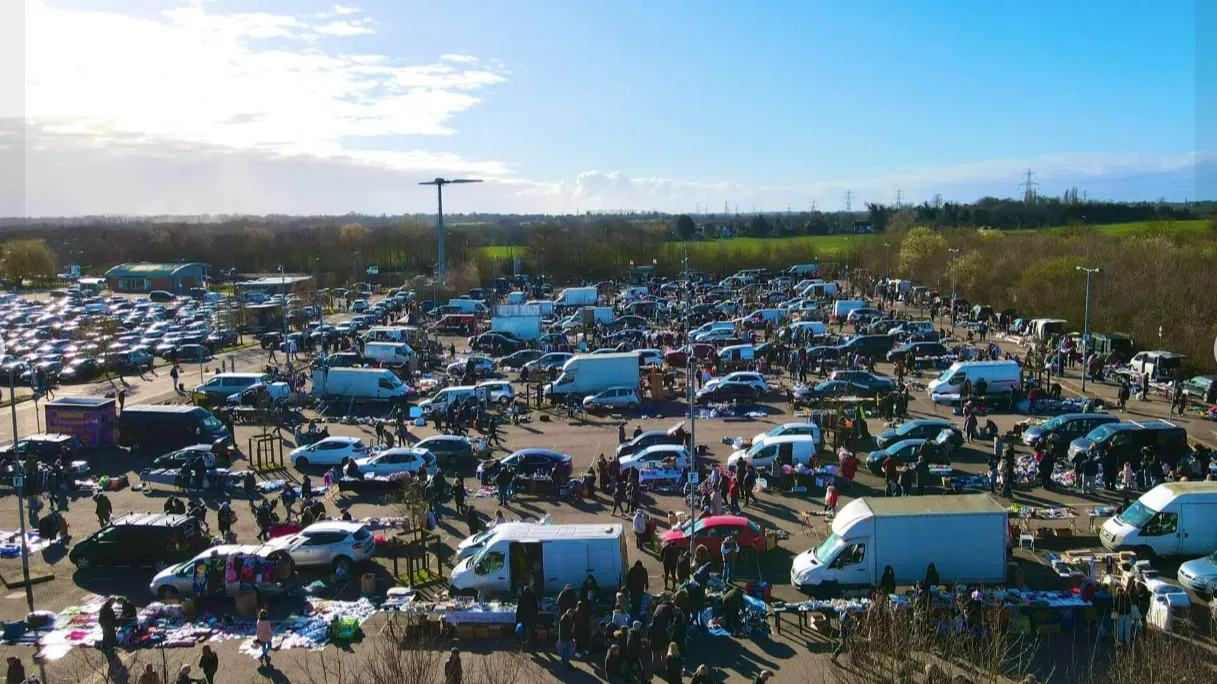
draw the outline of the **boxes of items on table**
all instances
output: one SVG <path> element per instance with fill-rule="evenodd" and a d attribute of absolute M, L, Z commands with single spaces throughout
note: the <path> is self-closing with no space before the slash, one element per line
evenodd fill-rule
<path fill-rule="evenodd" d="M 256 599 L 283 595 L 294 587 L 298 578 L 290 553 L 294 548 L 279 543 L 263 545 L 224 545 L 207 549 L 190 560 L 170 567 L 157 574 L 149 586 L 152 593 L 162 600 L 187 596 L 240 598 L 252 593 Z M 295 543 L 303 544 L 305 540 L 301 539 Z"/>

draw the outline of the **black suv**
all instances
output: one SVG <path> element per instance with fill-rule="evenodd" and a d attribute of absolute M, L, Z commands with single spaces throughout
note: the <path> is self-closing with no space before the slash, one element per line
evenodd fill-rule
<path fill-rule="evenodd" d="M 107 526 L 78 542 L 69 552 L 69 560 L 83 571 L 98 567 L 117 566 L 144 568 L 163 567 L 190 559 L 208 547 L 209 540 L 193 517 L 185 515 L 144 513 L 127 515 L 116 518 Z"/>
<path fill-rule="evenodd" d="M 32 435 L 18 441 L 15 446 L 11 444 L 0 446 L 0 462 L 27 458 L 36 457 L 44 463 L 52 463 L 62 456 L 66 464 L 81 457 L 83 446 L 80 441 L 71 435 L 54 433 L 44 433 Z"/>
<path fill-rule="evenodd" d="M 435 456 L 437 465 L 440 469 L 458 468 L 467 463 L 472 463 L 476 460 L 472 443 L 468 437 L 452 435 L 436 435 L 424 439 L 410 446 L 426 449 Z"/>

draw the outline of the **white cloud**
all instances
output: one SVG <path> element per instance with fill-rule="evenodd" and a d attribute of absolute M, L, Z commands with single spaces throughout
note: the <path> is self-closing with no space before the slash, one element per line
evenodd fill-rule
<path fill-rule="evenodd" d="M 361 8 L 353 6 L 335 5 L 331 8 L 335 14 L 342 15 L 348 15 L 362 12 Z"/>
<path fill-rule="evenodd" d="M 478 57 L 470 55 L 460 54 L 443 54 L 440 58 L 441 61 L 470 64 L 478 63 L 480 61 Z"/>
<path fill-rule="evenodd" d="M 357 21 L 337 21 L 314 27 L 312 30 L 316 33 L 324 35 L 345 36 L 351 36 L 375 33 L 374 29 L 369 26 L 367 20 L 361 20 Z"/>

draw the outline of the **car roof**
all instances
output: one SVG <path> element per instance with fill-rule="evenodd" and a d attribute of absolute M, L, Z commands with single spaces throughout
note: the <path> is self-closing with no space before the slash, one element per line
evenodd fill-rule
<path fill-rule="evenodd" d="M 303 529 L 302 532 L 313 531 L 331 531 L 354 532 L 365 526 L 363 523 L 350 521 L 332 521 L 328 520 L 314 523 Z"/>
<path fill-rule="evenodd" d="M 750 522 L 748 518 L 742 516 L 722 515 L 720 516 L 709 516 L 702 519 L 702 526 L 705 527 L 722 525 L 741 526 L 745 526 Z"/>
<path fill-rule="evenodd" d="M 539 454 L 549 456 L 558 456 L 567 459 L 571 458 L 569 455 L 549 449 L 541 448 L 525 448 L 513 452 L 510 456 L 535 454 Z"/>
<path fill-rule="evenodd" d="M 645 453 L 668 451 L 678 451 L 687 453 L 687 450 L 685 446 L 677 444 L 656 444 L 644 448 L 632 455 L 624 458 L 635 458 Z"/>
<path fill-rule="evenodd" d="M 342 436 L 329 436 L 315 443 L 318 444 L 325 442 L 341 442 L 351 444 L 361 440 L 359 437 Z"/>
<path fill-rule="evenodd" d="M 175 527 L 193 519 L 192 517 L 184 514 L 146 513 L 132 513 L 115 518 L 111 521 L 110 526 L 144 526 Z"/>
<path fill-rule="evenodd" d="M 378 452 L 369 458 L 375 458 L 386 455 L 407 453 L 412 454 L 429 453 L 427 449 L 414 446 L 409 447 L 395 447 Z"/>

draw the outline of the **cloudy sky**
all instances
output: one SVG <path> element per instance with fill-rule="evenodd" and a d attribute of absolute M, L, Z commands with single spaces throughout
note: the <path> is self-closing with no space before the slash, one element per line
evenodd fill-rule
<path fill-rule="evenodd" d="M 453 190 L 446 198 L 449 211 L 566 212 L 592 209 L 731 210 L 840 209 L 849 190 L 856 208 L 866 202 L 918 201 L 1017 195 L 1022 172 L 1031 168 L 1042 193 L 1057 194 L 1074 184 L 1093 199 L 1213 199 L 1213 130 L 1212 80 L 1196 53 L 1197 7 L 1189 2 L 1162 3 L 1147 13 L 1135 3 L 987 3 L 738 3 L 569 2 L 530 0 L 523 3 L 385 0 L 340 5 L 302 0 L 11 0 L 0 9 L 0 215 L 414 212 L 434 210 L 433 190 L 416 184 L 434 176 L 482 178 L 487 183 Z"/>

